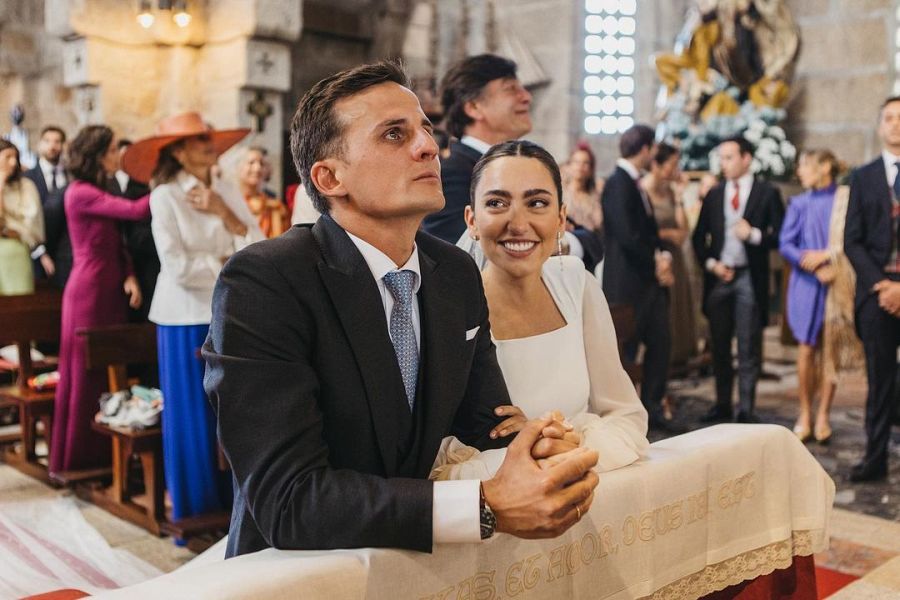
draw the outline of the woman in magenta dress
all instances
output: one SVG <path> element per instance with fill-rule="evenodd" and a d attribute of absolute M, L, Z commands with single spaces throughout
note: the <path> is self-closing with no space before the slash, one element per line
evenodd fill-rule
<path fill-rule="evenodd" d="M 63 294 L 59 366 L 60 380 L 56 393 L 50 453 L 50 473 L 100 467 L 110 464 L 110 439 L 93 431 L 90 423 L 98 408 L 98 398 L 106 388 L 106 376 L 103 371 L 86 371 L 83 346 L 75 335 L 76 329 L 127 323 L 127 306 L 140 307 L 141 293 L 121 238 L 120 221 L 137 221 L 150 218 L 149 195 L 134 202 L 104 192 L 106 180 L 118 169 L 117 141 L 110 127 L 95 125 L 83 128 L 69 146 L 68 166 L 74 179 L 65 192 L 64 203 L 74 260 L 73 268 Z"/>

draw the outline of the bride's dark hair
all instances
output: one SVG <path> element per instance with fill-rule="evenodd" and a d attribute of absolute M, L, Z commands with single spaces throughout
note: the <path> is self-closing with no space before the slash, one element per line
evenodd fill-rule
<path fill-rule="evenodd" d="M 562 186 L 559 166 L 551 154 L 542 147 L 532 142 L 524 140 L 512 140 L 492 146 L 479 160 L 473 170 L 470 188 L 470 203 L 474 209 L 475 203 L 475 190 L 484 170 L 489 163 L 499 158 L 517 156 L 536 159 L 546 168 L 553 179 L 560 211 L 562 207 Z"/>

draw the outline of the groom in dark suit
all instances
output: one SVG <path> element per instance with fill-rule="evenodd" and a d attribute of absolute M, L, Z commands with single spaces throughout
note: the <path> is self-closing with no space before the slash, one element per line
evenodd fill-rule
<path fill-rule="evenodd" d="M 316 84 L 301 101 L 292 123 L 291 150 L 308 194 L 323 216 L 312 226 L 297 226 L 278 238 L 254 244 L 232 257 L 223 269 L 214 294 L 211 329 L 203 353 L 208 364 L 205 385 L 217 415 L 219 439 L 235 474 L 235 500 L 227 555 L 232 556 L 265 548 L 320 549 L 377 546 L 429 551 L 435 542 L 470 542 L 489 537 L 495 529 L 524 537 L 553 537 L 581 519 L 594 497 L 596 452 L 576 448 L 563 435 L 562 426 L 547 418 L 526 423 L 510 446 L 495 478 L 484 481 L 428 481 L 442 438 L 451 435 L 482 449 L 505 444 L 490 434 L 500 421 L 495 409 L 510 402 L 490 337 L 487 307 L 477 269 L 466 253 L 418 231 L 423 216 L 443 205 L 440 174 L 432 128 L 401 69 L 393 63 L 377 63 L 338 73 Z M 555 456 L 545 471 L 535 460 Z"/>
<path fill-rule="evenodd" d="M 888 451 L 892 419 L 897 410 L 896 378 L 897 364 L 897 348 L 900 343 L 900 260 L 898 256 L 898 229 L 900 225 L 900 178 L 897 171 L 900 166 L 900 97 L 890 97 L 881 107 L 878 132 L 883 145 L 882 155 L 853 172 L 850 181 L 850 193 L 845 228 L 844 250 L 857 275 L 855 313 L 857 330 L 863 343 L 866 359 L 868 385 L 865 425 L 867 440 L 865 456 L 851 471 L 850 480 L 856 482 L 885 479 L 888 471 Z"/>
<path fill-rule="evenodd" d="M 738 354 L 738 422 L 759 422 L 754 413 L 756 388 L 762 361 L 762 332 L 768 321 L 769 269 L 769 253 L 778 247 L 779 235 L 784 215 L 784 207 L 779 189 L 755 177 L 751 171 L 753 147 L 745 138 L 739 136 L 721 141 L 718 150 L 723 180 L 705 196 L 692 239 L 695 254 L 704 273 L 703 308 L 710 325 L 717 402 L 701 420 L 708 422 L 731 420 L 733 416 L 732 400 L 734 373 L 731 348 L 733 338 L 737 336 Z"/>

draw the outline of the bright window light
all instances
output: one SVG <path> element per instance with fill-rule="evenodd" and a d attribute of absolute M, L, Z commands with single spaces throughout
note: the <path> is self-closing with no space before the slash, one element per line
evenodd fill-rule
<path fill-rule="evenodd" d="M 603 80 L 599 77 L 595 75 L 591 75 L 586 77 L 584 81 L 584 92 L 587 94 L 596 94 L 600 92 L 604 89 L 603 84 Z"/>
<path fill-rule="evenodd" d="M 584 132 L 593 135 L 615 135 L 633 125 L 635 108 L 634 95 L 635 87 L 636 15 L 639 4 L 636 0 L 585 0 L 585 32 L 584 47 L 585 51 L 583 88 Z"/>
<path fill-rule="evenodd" d="M 603 111 L 603 103 L 600 97 L 595 95 L 585 96 L 584 103 L 584 109 L 586 113 L 591 114 L 597 114 Z"/>
<path fill-rule="evenodd" d="M 603 59 L 598 55 L 589 55 L 585 57 L 585 71 L 592 74 L 604 72 L 604 68 Z"/>
<path fill-rule="evenodd" d="M 584 126 L 585 132 L 589 134 L 594 135 L 601 133 L 602 129 L 601 124 L 601 118 L 597 116 L 587 116 L 584 121 Z"/>
<path fill-rule="evenodd" d="M 605 39 L 597 35 L 588 35 L 585 39 L 585 51 L 589 54 L 599 54 L 604 51 L 604 45 Z"/>

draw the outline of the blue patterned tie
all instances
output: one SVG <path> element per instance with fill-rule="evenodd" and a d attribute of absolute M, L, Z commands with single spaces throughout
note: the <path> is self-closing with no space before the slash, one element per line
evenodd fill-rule
<path fill-rule="evenodd" d="M 413 316 L 414 289 L 416 274 L 409 270 L 388 272 L 383 278 L 386 286 L 394 298 L 394 305 L 391 313 L 389 329 L 399 366 L 410 409 L 412 411 L 415 399 L 418 371 L 418 365 L 419 357 L 412 316 Z"/>

